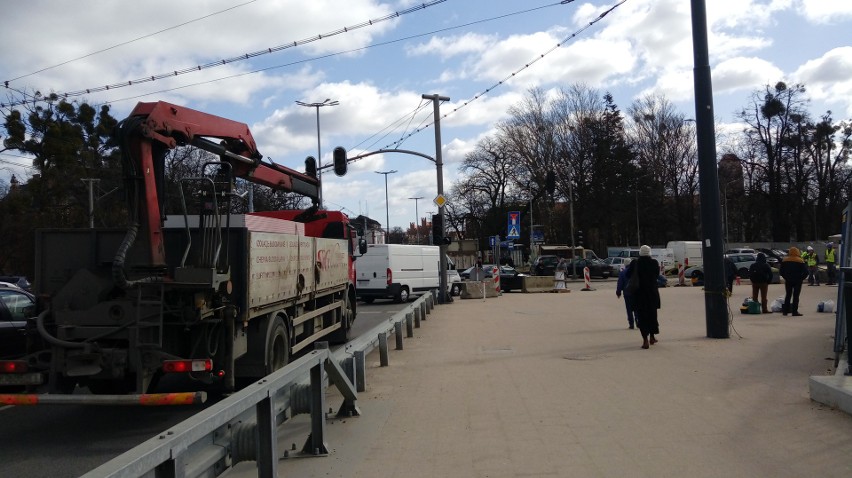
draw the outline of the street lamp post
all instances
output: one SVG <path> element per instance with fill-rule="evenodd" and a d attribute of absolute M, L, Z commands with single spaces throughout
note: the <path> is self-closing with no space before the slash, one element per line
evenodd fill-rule
<path fill-rule="evenodd" d="M 332 100 L 328 98 L 322 102 L 318 102 L 308 103 L 300 101 L 296 101 L 296 104 L 301 106 L 312 107 L 316 109 L 317 135 L 317 147 L 318 151 L 317 156 L 317 176 L 320 183 L 319 194 L 319 202 L 322 207 L 322 189 L 321 185 L 322 165 L 321 153 L 320 132 L 320 123 L 319 108 L 326 106 L 336 106 L 340 103 L 336 100 Z"/>
<path fill-rule="evenodd" d="M 399 171 L 395 170 L 391 170 L 389 171 L 385 171 L 383 172 L 377 171 L 375 173 L 384 175 L 385 180 L 386 200 L 386 232 L 385 243 L 388 243 L 390 227 L 389 222 L 389 212 L 388 189 L 387 175 L 395 173 Z"/>
<path fill-rule="evenodd" d="M 418 201 L 419 199 L 423 199 L 423 197 L 410 197 L 412 198 L 407 198 L 410 199 L 415 200 L 415 224 L 416 242 L 419 246 L 420 243 L 419 232 L 419 226 L 418 222 L 419 220 L 418 205 Z"/>

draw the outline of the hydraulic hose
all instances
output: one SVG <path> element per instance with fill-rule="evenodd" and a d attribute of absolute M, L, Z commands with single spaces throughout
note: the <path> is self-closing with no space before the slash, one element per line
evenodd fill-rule
<path fill-rule="evenodd" d="M 37 316 L 36 320 L 37 330 L 44 340 L 53 345 L 65 348 L 84 348 L 88 346 L 88 344 L 81 342 L 72 342 L 59 339 L 51 335 L 46 329 L 44 325 L 44 319 L 50 311 L 50 309 L 46 309 Z"/>

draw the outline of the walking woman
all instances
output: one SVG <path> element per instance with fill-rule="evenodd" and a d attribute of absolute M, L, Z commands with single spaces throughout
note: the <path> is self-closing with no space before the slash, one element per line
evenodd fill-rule
<path fill-rule="evenodd" d="M 634 296 L 634 309 L 636 313 L 636 318 L 643 340 L 642 348 L 647 349 L 658 341 L 655 336 L 659 333 L 659 326 L 657 312 L 661 305 L 657 282 L 660 271 L 658 262 L 651 257 L 651 248 L 647 245 L 641 245 L 639 254 L 639 258 L 632 263 L 632 270 L 630 279 L 638 281 L 638 288 Z M 635 280 L 632 276 L 637 275 Z"/>

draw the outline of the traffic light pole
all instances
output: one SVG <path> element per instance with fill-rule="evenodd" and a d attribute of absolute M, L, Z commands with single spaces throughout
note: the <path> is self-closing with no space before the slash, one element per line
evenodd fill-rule
<path fill-rule="evenodd" d="M 437 95 L 438 94 L 428 95 L 423 94 L 422 99 L 432 100 L 433 104 L 434 116 L 435 140 L 436 150 L 435 161 L 437 173 L 437 187 L 438 197 L 443 197 L 442 154 L 441 134 L 440 125 L 440 101 L 450 101 L 449 97 Z M 446 257 L 447 247 L 443 239 L 439 245 L 440 253 L 440 273 L 438 297 L 438 303 L 444 303 L 453 301 L 448 297 L 447 290 L 447 261 Z M 445 234 L 444 225 L 444 203 L 438 206 L 438 213 L 442 230 L 442 238 Z"/>

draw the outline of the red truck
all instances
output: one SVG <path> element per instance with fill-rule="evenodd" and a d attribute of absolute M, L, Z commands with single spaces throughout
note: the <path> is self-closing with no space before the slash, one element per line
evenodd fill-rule
<path fill-rule="evenodd" d="M 134 397 L 143 403 L 162 377 L 176 373 L 192 379 L 198 390 L 216 382 L 226 390 L 236 390 L 241 382 L 256 379 L 283 367 L 295 355 L 316 341 L 346 342 L 357 311 L 353 259 L 357 247 L 363 249 L 345 213 L 319 209 L 320 184 L 314 167 L 303 173 L 263 161 L 247 125 L 165 102 L 141 103 L 117 126 L 115 137 L 120 145 L 127 188 L 127 228 L 119 229 L 42 230 L 37 232 L 35 292 L 40 299 L 35 324 L 46 349 L 2 368 L 2 384 L 37 383 L 36 376 L 48 377 L 49 395 L 4 395 L 0 403 L 34 403 L 59 394 L 84 403 L 104 395 Z M 311 198 L 313 205 L 307 209 L 229 214 L 231 201 L 236 199 L 234 177 Z M 180 180 L 181 211 L 165 211 L 164 155 L 169 149 L 190 145 L 218 155 L 205 164 L 205 175 Z M 72 393 L 77 386 L 88 387 L 92 394 Z M 336 172 L 345 171 L 345 153 L 342 164 L 335 164 Z"/>

